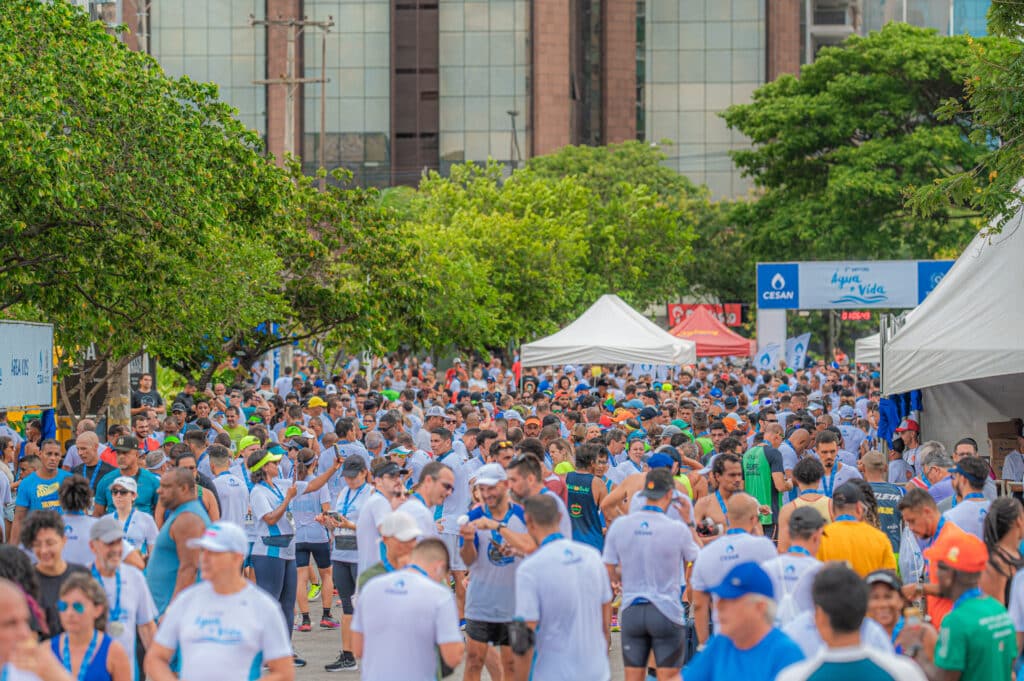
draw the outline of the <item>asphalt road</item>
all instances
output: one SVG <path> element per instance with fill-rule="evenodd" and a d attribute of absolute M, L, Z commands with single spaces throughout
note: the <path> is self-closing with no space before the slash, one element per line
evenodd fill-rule
<path fill-rule="evenodd" d="M 324 670 L 324 665 L 334 661 L 337 657 L 340 646 L 340 630 L 319 629 L 318 620 L 314 619 L 313 629 L 309 632 L 293 632 L 293 645 L 299 656 L 307 660 L 307 667 L 296 670 L 296 681 L 346 681 L 359 678 L 358 672 L 341 672 L 329 673 Z M 618 634 L 613 632 L 611 657 L 612 679 L 618 681 L 623 679 L 622 661 Z M 462 666 L 447 680 L 463 681 Z M 320 610 L 318 604 L 312 604 L 311 614 L 318 618 Z M 485 670 L 482 679 L 491 679 Z M 339 612 L 341 608 L 336 608 L 334 612 Z"/>

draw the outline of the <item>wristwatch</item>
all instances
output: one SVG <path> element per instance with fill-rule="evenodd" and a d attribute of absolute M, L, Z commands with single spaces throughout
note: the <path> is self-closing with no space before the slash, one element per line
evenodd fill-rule
<path fill-rule="evenodd" d="M 507 523 L 503 521 L 502 521 L 498 523 L 498 527 L 497 529 L 499 532 L 504 529 L 507 529 L 508 527 Z"/>

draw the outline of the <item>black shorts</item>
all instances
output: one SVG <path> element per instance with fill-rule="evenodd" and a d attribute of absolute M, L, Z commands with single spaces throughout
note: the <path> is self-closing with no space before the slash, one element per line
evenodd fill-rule
<path fill-rule="evenodd" d="M 319 569 L 324 569 L 331 566 L 330 552 L 330 542 L 317 543 L 303 542 L 295 543 L 296 567 L 306 567 L 310 565 L 310 556 L 312 555 Z"/>
<path fill-rule="evenodd" d="M 657 668 L 681 668 L 685 660 L 685 626 L 674 623 L 659 611 L 655 605 L 647 603 L 628 606 L 620 612 L 621 642 L 624 663 L 624 667 L 646 668 L 652 650 Z"/>
<path fill-rule="evenodd" d="M 496 623 L 467 619 L 465 626 L 465 633 L 467 637 L 475 641 L 500 646 L 507 646 L 509 643 L 509 623 Z"/>

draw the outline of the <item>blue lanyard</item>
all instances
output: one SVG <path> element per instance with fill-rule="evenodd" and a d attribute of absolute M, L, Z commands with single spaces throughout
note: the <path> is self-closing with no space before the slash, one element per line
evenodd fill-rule
<path fill-rule="evenodd" d="M 653 505 L 644 505 L 641 510 L 645 511 L 649 511 L 661 513 L 665 513 L 665 510 L 660 507 Z"/>
<path fill-rule="evenodd" d="M 262 482 L 261 484 L 271 491 L 275 496 L 280 503 L 284 503 L 284 496 L 277 487 L 266 482 Z"/>
<path fill-rule="evenodd" d="M 985 498 L 983 493 L 973 492 L 966 495 L 961 501 L 962 502 L 974 499 L 983 499 Z M 952 503 L 952 507 L 956 507 L 958 503 L 959 503 L 954 495 Z"/>
<path fill-rule="evenodd" d="M 426 570 L 419 566 L 414 564 L 409 564 L 411 565 L 405 566 L 409 569 L 417 572 L 421 574 L 425 577 L 430 578 Z"/>
<path fill-rule="evenodd" d="M 952 609 L 954 610 L 968 600 L 981 597 L 983 594 L 980 588 L 976 587 L 963 593 L 954 603 Z"/>
<path fill-rule="evenodd" d="M 94 630 L 90 643 L 83 657 L 77 677 L 78 681 L 84 681 L 88 667 L 91 662 L 91 658 L 95 649 L 98 632 Z M 72 662 L 70 654 L 69 641 L 68 634 L 64 633 L 64 638 L 62 652 L 62 663 L 65 669 L 70 673 L 72 669 Z"/>
<path fill-rule="evenodd" d="M 123 525 L 122 533 L 126 535 L 134 515 L 136 509 L 133 506 L 126 520 Z"/>
<path fill-rule="evenodd" d="M 746 534 L 746 530 L 739 528 L 731 528 L 726 531 L 726 535 L 731 535 Z"/>
<path fill-rule="evenodd" d="M 102 461 L 98 461 L 90 478 L 89 483 L 90 487 L 95 489 L 95 485 L 99 471 L 102 465 Z"/>
<path fill-rule="evenodd" d="M 115 603 L 109 613 L 111 621 L 119 621 L 121 617 L 121 600 L 122 584 L 120 570 L 116 569 L 114 574 L 116 587 Z M 103 579 L 95 564 L 93 564 L 91 570 L 93 577 L 103 586 Z"/>
<path fill-rule="evenodd" d="M 345 498 L 342 505 L 341 515 L 347 517 L 351 507 L 358 499 L 363 490 L 368 484 L 364 482 L 357 490 L 355 496 L 350 501 L 351 488 L 346 489 Z"/>
<path fill-rule="evenodd" d="M 934 543 L 940 534 L 945 524 L 946 518 L 940 515 L 940 519 L 935 532 L 929 539 L 927 544 L 925 545 L 924 549 L 930 548 Z"/>
<path fill-rule="evenodd" d="M 420 501 L 425 507 L 429 509 L 431 508 L 430 506 L 426 504 L 425 500 L 420 493 L 417 492 L 412 494 L 412 497 Z"/>
<path fill-rule="evenodd" d="M 803 490 L 799 493 L 799 496 L 814 494 L 824 494 L 823 490 L 817 489 L 809 489 Z"/>
<path fill-rule="evenodd" d="M 636 469 L 639 472 L 643 472 L 643 470 L 642 465 L 637 463 L 631 459 L 627 459 Z"/>
<path fill-rule="evenodd" d="M 496 545 L 500 545 L 503 543 L 503 539 L 500 534 L 500 529 L 491 530 L 492 542 Z M 513 514 L 513 507 L 509 503 L 509 507 L 501 522 L 503 524 L 505 524 L 509 521 Z M 494 519 L 489 509 L 486 505 L 482 505 L 482 511 L 485 517 L 494 521 Z"/>
<path fill-rule="evenodd" d="M 842 514 L 835 518 L 836 521 L 850 521 L 857 522 L 857 518 L 850 514 Z"/>
<path fill-rule="evenodd" d="M 797 546 L 790 546 L 787 552 L 791 553 L 804 555 L 808 557 L 812 557 L 809 551 L 803 547 Z"/>
<path fill-rule="evenodd" d="M 379 545 L 379 552 L 381 561 L 386 572 L 391 572 L 395 570 L 395 569 L 389 561 L 387 557 L 387 550 L 385 545 L 382 541 Z"/>
<path fill-rule="evenodd" d="M 835 480 L 840 464 L 835 461 L 827 485 L 823 477 L 822 481 L 826 496 L 831 497 L 834 488 Z"/>
<path fill-rule="evenodd" d="M 715 493 L 717 500 L 724 518 L 726 527 L 729 527 L 730 523 L 729 522 L 727 508 L 722 496 L 719 490 L 716 490 Z"/>
<path fill-rule="evenodd" d="M 550 543 L 565 537 L 560 533 L 555 532 L 549 535 L 542 541 L 539 548 L 540 548 Z"/>
<path fill-rule="evenodd" d="M 454 452 L 454 450 L 450 450 L 444 454 L 437 457 L 436 460 L 439 462 L 443 463 L 446 458 Z"/>

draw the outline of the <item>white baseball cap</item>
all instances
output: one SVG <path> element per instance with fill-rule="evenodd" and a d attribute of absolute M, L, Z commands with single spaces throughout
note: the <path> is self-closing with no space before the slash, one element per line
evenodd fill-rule
<path fill-rule="evenodd" d="M 247 537 L 243 529 L 232 522 L 223 521 L 211 524 L 200 538 L 190 539 L 187 544 L 191 548 L 201 548 L 208 551 L 219 553 L 236 553 L 244 556 L 248 554 L 249 548 Z"/>
<path fill-rule="evenodd" d="M 394 511 L 385 518 L 381 523 L 380 532 L 382 537 L 390 537 L 404 542 L 421 537 L 423 533 L 415 519 L 412 515 L 403 511 Z"/>
<path fill-rule="evenodd" d="M 116 487 L 121 488 L 133 493 L 137 494 L 138 490 L 138 486 L 137 482 L 134 478 L 127 476 L 118 476 L 110 485 L 111 490 Z"/>
<path fill-rule="evenodd" d="M 498 463 L 489 463 L 481 467 L 474 476 L 475 484 L 480 485 L 493 486 L 508 479 L 505 469 Z"/>

